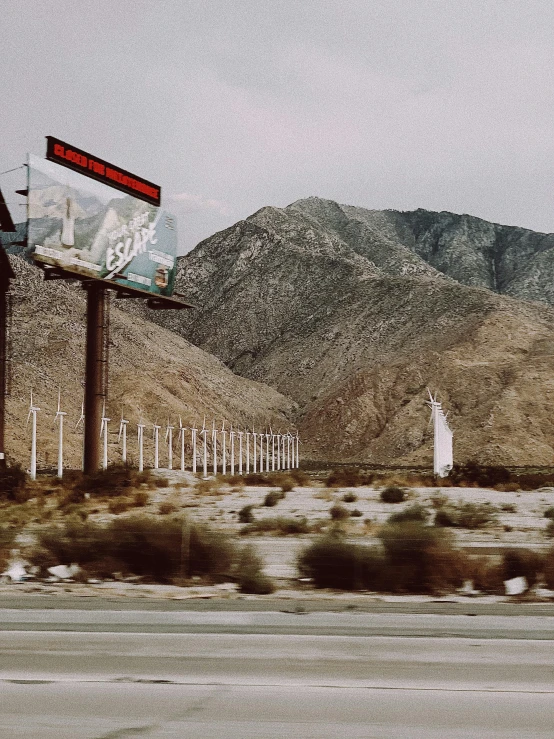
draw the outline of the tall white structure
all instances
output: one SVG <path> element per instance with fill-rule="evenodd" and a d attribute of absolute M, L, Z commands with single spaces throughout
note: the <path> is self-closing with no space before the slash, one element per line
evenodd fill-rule
<path fill-rule="evenodd" d="M 433 468 L 434 474 L 443 477 L 447 477 L 452 468 L 453 464 L 453 433 L 450 428 L 440 402 L 439 403 L 428 389 L 430 400 L 428 404 L 431 408 L 431 416 L 434 432 L 434 459 Z"/>
<path fill-rule="evenodd" d="M 161 426 L 156 423 L 153 426 L 154 453 L 154 469 L 159 469 L 159 433 Z"/>
<path fill-rule="evenodd" d="M 127 462 L 127 426 L 129 421 L 124 419 L 123 410 L 121 415 L 119 432 L 118 437 L 118 443 L 121 442 L 122 446 L 122 463 L 125 465 Z"/>
<path fill-rule="evenodd" d="M 145 424 L 142 424 L 142 418 L 137 427 L 137 436 L 139 456 L 138 468 L 141 473 L 144 469 L 144 432 Z"/>
<path fill-rule="evenodd" d="M 230 474 L 233 475 L 235 474 L 235 435 L 236 435 L 233 429 L 232 425 L 231 425 L 229 434 L 230 438 Z"/>
<path fill-rule="evenodd" d="M 108 425 L 111 419 L 106 417 L 106 413 L 105 402 L 103 406 L 103 411 L 101 421 L 100 437 L 101 437 L 103 441 L 103 445 L 102 470 L 106 470 L 108 466 L 108 436 L 109 430 Z"/>
<path fill-rule="evenodd" d="M 58 392 L 58 404 L 55 421 L 59 423 L 58 452 L 57 477 L 61 479 L 63 475 L 63 434 L 64 418 L 67 414 L 61 411 L 61 391 Z"/>
<path fill-rule="evenodd" d="M 205 417 L 204 419 L 203 426 L 201 432 L 202 437 L 203 435 L 203 475 L 204 479 L 207 479 L 207 467 L 208 463 L 207 442 L 207 429 L 205 425 Z"/>
<path fill-rule="evenodd" d="M 217 455 L 217 431 L 214 420 L 212 430 L 212 444 L 213 466 L 213 475 L 217 475 L 218 468 Z"/>
<path fill-rule="evenodd" d="M 41 409 L 33 404 L 33 394 L 31 390 L 30 406 L 27 421 L 27 426 L 30 419 L 32 418 L 32 432 L 31 449 L 30 472 L 30 476 L 32 480 L 36 480 L 37 452 L 37 413 Z"/>
<path fill-rule="evenodd" d="M 173 469 L 173 434 L 174 426 L 170 422 L 169 418 L 168 421 L 165 440 L 168 446 L 168 469 L 171 470 Z"/>
<path fill-rule="evenodd" d="M 225 475 L 227 468 L 227 461 L 226 456 L 227 458 L 226 447 L 226 439 L 227 433 L 225 429 L 225 423 L 223 420 L 221 432 L 222 436 L 222 474 Z"/>
<path fill-rule="evenodd" d="M 239 439 L 238 463 L 239 468 L 238 469 L 239 474 L 243 474 L 243 432 L 238 430 L 237 434 Z"/>
<path fill-rule="evenodd" d="M 198 429 L 195 426 L 195 421 L 194 424 L 191 428 L 191 444 L 192 450 L 191 448 L 192 458 L 192 472 L 195 473 L 197 472 L 197 433 Z M 183 465 L 182 469 L 184 469 L 184 459 L 183 461 Z"/>

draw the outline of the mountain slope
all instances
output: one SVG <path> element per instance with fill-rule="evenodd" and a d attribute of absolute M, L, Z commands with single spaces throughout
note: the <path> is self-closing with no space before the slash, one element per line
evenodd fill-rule
<path fill-rule="evenodd" d="M 129 421 L 129 455 L 136 462 L 136 424 L 141 417 L 148 426 L 157 421 L 164 427 L 169 416 L 176 426 L 180 415 L 185 426 L 202 422 L 204 415 L 211 426 L 212 420 L 251 426 L 253 421 L 260 426 L 268 423 L 285 428 L 290 425 L 291 402 L 272 389 L 235 375 L 214 357 L 193 346 L 189 342 L 133 313 L 121 311 L 112 301 L 110 333 L 110 385 L 107 412 L 111 419 L 110 460 L 119 460 L 117 434 L 122 408 Z M 12 389 L 7 401 L 7 452 L 11 457 L 28 464 L 31 432 L 26 426 L 30 390 L 34 390 L 34 400 L 42 410 L 38 413 L 39 466 L 55 464 L 57 444 L 53 418 L 56 410 L 58 387 L 62 391 L 63 408 L 68 414 L 66 421 L 67 464 L 76 468 L 80 464 L 82 435 L 74 429 L 81 410 L 84 367 L 85 311 L 85 293 L 65 282 L 43 282 L 41 272 L 19 257 L 11 257 L 16 279 L 13 284 L 12 367 Z M 147 428 L 145 446 L 146 464 L 152 464 L 152 431 Z"/>
<path fill-rule="evenodd" d="M 180 261 L 177 284 L 201 308 L 193 314 L 161 317 L 164 323 L 220 358 L 235 372 L 271 385 L 299 403 L 299 423 L 305 439 L 304 453 L 313 458 L 380 462 L 430 462 L 430 445 L 427 430 L 426 385 L 441 390 L 455 430 L 457 457 L 512 464 L 550 464 L 554 450 L 554 434 L 549 411 L 554 373 L 554 313 L 548 307 L 517 300 L 463 282 L 487 283 L 486 244 L 499 239 L 500 228 L 488 223 L 479 231 L 477 218 L 452 216 L 433 253 L 432 236 L 449 214 L 407 214 L 366 211 L 312 198 L 282 209 L 266 208 L 205 241 Z M 504 251 L 504 290 L 528 279 L 513 266 L 539 260 L 541 235 L 532 238 L 518 231 Z"/>

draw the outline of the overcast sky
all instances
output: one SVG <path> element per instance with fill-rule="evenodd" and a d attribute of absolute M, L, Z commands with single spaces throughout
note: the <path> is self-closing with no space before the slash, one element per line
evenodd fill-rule
<path fill-rule="evenodd" d="M 369 208 L 448 210 L 543 231 L 554 232 L 554 3 L 550 0 L 97 0 L 0 0 L 0 101 L 0 172 L 22 163 L 28 151 L 44 156 L 46 134 L 56 136 L 161 185 L 165 206 L 179 216 L 181 253 L 202 239 L 267 205 L 283 206 L 311 194 Z M 22 172 L 0 176 L 0 184 L 9 203 L 23 202 L 12 190 L 24 184 Z M 12 209 L 15 219 L 24 209 L 14 204 Z"/>

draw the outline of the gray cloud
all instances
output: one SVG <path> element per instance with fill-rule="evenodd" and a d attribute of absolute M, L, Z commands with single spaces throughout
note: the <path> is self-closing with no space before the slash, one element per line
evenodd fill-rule
<path fill-rule="evenodd" d="M 311 194 L 372 208 L 453 210 L 544 231 L 554 231 L 552 200 L 554 129 L 553 50 L 550 35 L 554 19 L 554 7 L 546 0 L 457 0 L 301 0 L 211 0 L 117 0 L 97 0 L 91 4 L 62 0 L 34 0 L 31 4 L 0 0 L 3 34 L 0 83 L 3 105 L 0 171 L 22 161 L 26 151 L 44 152 L 43 135 L 52 134 L 161 184 L 166 203 L 180 218 L 182 250 L 266 204 L 282 205 Z M 18 201 L 6 191 L 19 183 L 11 174 L 0 179 L 9 201 Z"/>

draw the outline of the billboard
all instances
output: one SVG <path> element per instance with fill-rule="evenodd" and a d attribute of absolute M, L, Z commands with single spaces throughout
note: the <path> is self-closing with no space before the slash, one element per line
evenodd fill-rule
<path fill-rule="evenodd" d="M 172 215 L 141 197 L 137 198 L 111 186 L 53 161 L 30 155 L 28 166 L 28 251 L 37 262 L 58 267 L 82 277 L 101 279 L 121 286 L 141 289 L 156 295 L 171 296 L 174 288 L 176 265 L 177 241 L 176 221 Z"/>

